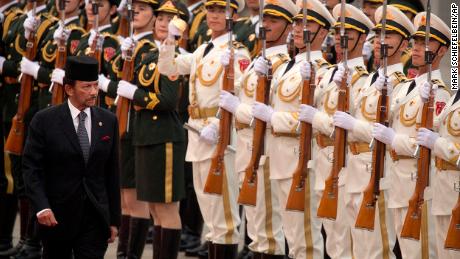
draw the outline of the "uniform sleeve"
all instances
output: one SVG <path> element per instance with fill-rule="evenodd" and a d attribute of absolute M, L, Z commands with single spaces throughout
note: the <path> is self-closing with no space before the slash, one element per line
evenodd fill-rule
<path fill-rule="evenodd" d="M 392 147 L 396 152 L 398 154 L 406 156 L 413 156 L 414 153 L 416 149 L 417 144 L 416 143 L 416 138 L 414 137 L 409 137 L 408 135 L 402 134 L 396 134 L 394 139 L 392 143 Z"/>
<path fill-rule="evenodd" d="M 274 131 L 278 133 L 295 133 L 296 131 L 297 126 L 299 122 L 298 117 L 298 112 L 290 112 L 277 111 L 272 114 L 271 124 L 272 126 Z"/>
<path fill-rule="evenodd" d="M 168 111 L 174 110 L 176 107 L 178 99 L 179 80 L 171 81 L 168 77 L 164 76 L 160 76 L 160 80 L 159 84 L 161 87 L 161 93 L 155 93 L 150 91 L 146 88 L 140 87 L 136 90 L 134 95 L 133 100 L 135 104 L 149 110 Z"/>
<path fill-rule="evenodd" d="M 371 142 L 372 138 L 372 131 L 373 125 L 370 123 L 366 121 L 360 120 L 356 120 L 355 123 L 353 130 L 353 135 L 362 141 L 369 143 Z"/>
<path fill-rule="evenodd" d="M 20 73 L 19 68 L 19 60 L 18 62 L 11 60 L 5 60 L 4 64 L 3 65 L 2 75 L 4 76 L 13 77 L 18 77 Z"/>
<path fill-rule="evenodd" d="M 321 111 L 317 111 L 313 119 L 312 124 L 313 128 L 319 131 L 323 134 L 328 135 L 328 136 L 332 134 L 334 128 L 333 124 L 333 120 L 331 116 L 330 116 L 324 112 Z"/>
<path fill-rule="evenodd" d="M 252 108 L 249 104 L 245 103 L 240 103 L 236 110 L 235 114 L 234 114 L 237 121 L 245 124 L 249 124 L 252 118 Z"/>
<path fill-rule="evenodd" d="M 40 65 L 40 67 L 38 71 L 37 80 L 40 83 L 47 84 L 47 85 L 51 84 L 51 75 L 53 71 L 53 69 L 48 67 L 46 67 L 42 65 Z"/>
<path fill-rule="evenodd" d="M 448 161 L 452 163 L 452 164 L 456 164 L 457 161 L 460 153 L 460 143 L 456 143 L 443 137 L 440 137 L 436 140 L 433 151 L 435 155 L 446 161 Z"/>
<path fill-rule="evenodd" d="M 175 46 L 171 45 L 160 46 L 158 64 L 159 72 L 164 75 L 169 76 L 186 75 L 190 74 L 193 61 L 195 53 L 193 54 L 181 54 L 175 57 L 176 52 L 175 50 Z"/>

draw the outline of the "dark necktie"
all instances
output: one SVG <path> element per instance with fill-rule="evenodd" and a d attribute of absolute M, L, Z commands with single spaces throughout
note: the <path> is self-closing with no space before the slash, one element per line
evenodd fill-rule
<path fill-rule="evenodd" d="M 289 62 L 283 75 L 287 73 L 294 65 L 295 63 L 295 59 L 291 59 Z"/>
<path fill-rule="evenodd" d="M 373 85 L 376 80 L 377 80 L 379 73 L 377 72 L 376 71 L 372 77 L 371 84 L 369 85 Z"/>
<path fill-rule="evenodd" d="M 78 116 L 79 120 L 79 123 L 77 129 L 77 133 L 82 151 L 85 162 L 86 163 L 88 162 L 89 152 L 90 146 L 88 134 L 85 125 L 85 120 L 87 116 L 87 114 L 86 113 L 82 111 Z"/>
<path fill-rule="evenodd" d="M 212 42 L 210 42 L 206 47 L 204 51 L 203 57 L 204 57 L 212 50 L 214 46 Z"/>
<path fill-rule="evenodd" d="M 338 66 L 337 65 L 334 69 L 332 74 L 330 78 L 329 84 L 332 82 L 335 74 L 338 70 Z"/>
<path fill-rule="evenodd" d="M 460 98 L 460 92 L 459 94 L 460 90 L 459 89 L 456 93 L 453 103 L 454 105 Z"/>
<path fill-rule="evenodd" d="M 407 95 L 415 88 L 416 84 L 415 80 L 413 80 L 409 87 L 406 95 Z"/>

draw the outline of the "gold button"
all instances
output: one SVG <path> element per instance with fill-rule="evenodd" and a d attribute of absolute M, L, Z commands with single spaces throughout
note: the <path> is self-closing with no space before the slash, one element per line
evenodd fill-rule
<path fill-rule="evenodd" d="M 155 114 L 152 118 L 153 120 L 157 120 L 158 118 Z"/>
<path fill-rule="evenodd" d="M 146 102 L 150 99 L 148 97 L 144 97 L 144 101 Z"/>
<path fill-rule="evenodd" d="M 8 54 L 7 59 L 11 59 L 11 55 L 9 55 Z"/>
<path fill-rule="evenodd" d="M 10 47 L 13 47 L 15 45 L 12 43 L 10 43 Z"/>

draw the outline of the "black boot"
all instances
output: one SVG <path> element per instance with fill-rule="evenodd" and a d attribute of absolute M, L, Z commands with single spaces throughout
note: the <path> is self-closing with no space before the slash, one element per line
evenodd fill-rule
<path fill-rule="evenodd" d="M 188 227 L 184 226 L 182 231 L 181 238 L 180 247 L 180 251 L 186 251 L 184 250 L 195 248 L 201 245 L 201 236 L 196 234 L 189 230 L 188 231 Z"/>
<path fill-rule="evenodd" d="M 10 258 L 13 259 L 40 259 L 42 254 L 42 249 L 38 231 L 38 223 L 34 217 L 30 215 L 29 216 L 29 220 L 27 228 L 27 236 L 24 245 L 18 253 Z"/>
<path fill-rule="evenodd" d="M 213 259 L 217 258 L 215 256 L 215 247 L 213 243 L 211 242 L 209 242 L 208 245 L 208 253 L 207 253 L 209 259 Z M 203 258 L 207 255 L 203 255 L 199 253 L 200 258 Z"/>
<path fill-rule="evenodd" d="M 12 243 L 12 235 L 16 217 L 18 208 L 18 201 L 16 195 L 6 194 L 2 194 L 0 197 L 0 203 L 2 207 L 0 211 L 0 251 L 5 251 L 13 248 Z"/>
<path fill-rule="evenodd" d="M 150 222 L 150 218 L 138 218 L 132 217 L 130 221 L 129 230 L 130 233 L 128 245 L 127 259 L 141 259 L 142 255 L 146 241 L 146 239 Z"/>
<path fill-rule="evenodd" d="M 130 219 L 131 219 L 130 215 L 122 215 L 121 222 L 118 239 L 117 254 L 117 259 L 125 259 L 127 255 L 128 245 L 128 241 L 130 233 L 129 229 Z"/>
<path fill-rule="evenodd" d="M 208 240 L 207 242 L 205 242 L 200 246 L 196 247 L 192 249 L 186 249 L 185 254 L 188 257 L 195 257 L 200 256 L 200 258 L 202 258 L 200 254 L 206 254 L 206 259 L 208 258 L 208 247 L 210 243 Z"/>
<path fill-rule="evenodd" d="M 162 228 L 161 231 L 161 240 L 160 255 L 160 259 L 177 259 L 179 250 L 180 239 L 181 231 L 180 229 L 172 229 Z"/>
<path fill-rule="evenodd" d="M 238 244 L 214 244 L 214 252 L 215 250 L 214 258 L 223 259 L 236 259 L 237 255 L 238 248 Z"/>
<path fill-rule="evenodd" d="M 161 226 L 158 225 L 154 225 L 153 238 L 153 259 L 158 259 L 160 258 L 161 242 L 161 230 L 162 230 Z"/>

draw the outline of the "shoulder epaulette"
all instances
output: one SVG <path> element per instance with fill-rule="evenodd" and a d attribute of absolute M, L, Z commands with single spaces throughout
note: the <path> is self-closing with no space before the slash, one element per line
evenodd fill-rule
<path fill-rule="evenodd" d="M 136 56 L 139 50 L 146 45 L 149 46 L 149 49 L 155 48 L 156 47 L 155 43 L 150 40 L 146 39 L 142 39 L 144 40 L 140 40 L 137 45 L 133 53 L 135 54 L 132 56 Z"/>
<path fill-rule="evenodd" d="M 36 35 L 38 40 L 40 40 L 46 30 L 52 25 L 59 20 L 57 19 L 48 18 L 42 22 L 39 26 L 37 30 L 37 31 Z"/>
<path fill-rule="evenodd" d="M 324 66 L 330 67 L 331 64 L 325 60 L 321 58 L 316 60 L 315 61 L 318 67 L 320 67 L 320 68 Z"/>
<path fill-rule="evenodd" d="M 249 17 L 241 17 L 237 19 L 237 22 L 244 22 L 250 19 Z"/>
<path fill-rule="evenodd" d="M 4 39 L 6 36 L 8 32 L 8 30 L 12 22 L 23 14 L 25 13 L 20 9 L 18 8 L 14 8 L 10 10 L 5 15 L 5 19 L 3 25 L 3 33 L 2 38 Z"/>
<path fill-rule="evenodd" d="M 54 22 L 59 21 L 59 19 L 51 14 L 47 12 L 42 13 L 40 14 L 47 19 L 49 19 L 53 21 Z"/>
<path fill-rule="evenodd" d="M 355 67 L 356 73 L 352 78 L 351 84 L 354 85 L 362 76 L 369 75 L 369 73 L 366 69 L 366 68 L 361 66 L 357 66 Z"/>
<path fill-rule="evenodd" d="M 399 71 L 395 71 L 392 75 L 394 75 L 395 79 L 394 83 L 397 84 L 402 83 L 407 81 L 409 79 L 404 75 L 405 74 Z"/>
<path fill-rule="evenodd" d="M 272 71 L 274 72 L 283 64 L 289 61 L 290 59 L 290 58 L 287 54 L 281 53 L 277 53 L 272 60 L 274 61 L 272 65 Z"/>
<path fill-rule="evenodd" d="M 432 79 L 432 83 L 438 85 L 438 87 L 442 87 L 446 89 L 449 89 L 445 86 L 447 85 L 441 80 L 437 79 Z"/>
<path fill-rule="evenodd" d="M 66 30 L 67 29 L 71 31 L 76 30 L 80 31 L 84 36 L 86 33 L 86 32 L 84 28 L 75 24 L 71 24 L 71 25 L 66 26 Z"/>
<path fill-rule="evenodd" d="M 233 41 L 233 46 L 234 48 L 239 49 L 246 48 L 246 46 L 241 43 L 237 41 Z"/>
<path fill-rule="evenodd" d="M 330 64 L 328 67 L 328 69 L 331 69 L 337 67 L 337 64 Z"/>
<path fill-rule="evenodd" d="M 103 39 L 107 38 L 111 38 L 114 39 L 118 44 L 119 42 L 119 40 L 117 36 L 108 32 L 103 32 L 101 35 L 105 38 Z"/>
<path fill-rule="evenodd" d="M 24 11 L 19 8 L 15 7 L 5 12 L 4 16 L 6 17 L 11 14 L 19 15 L 24 13 Z"/>

